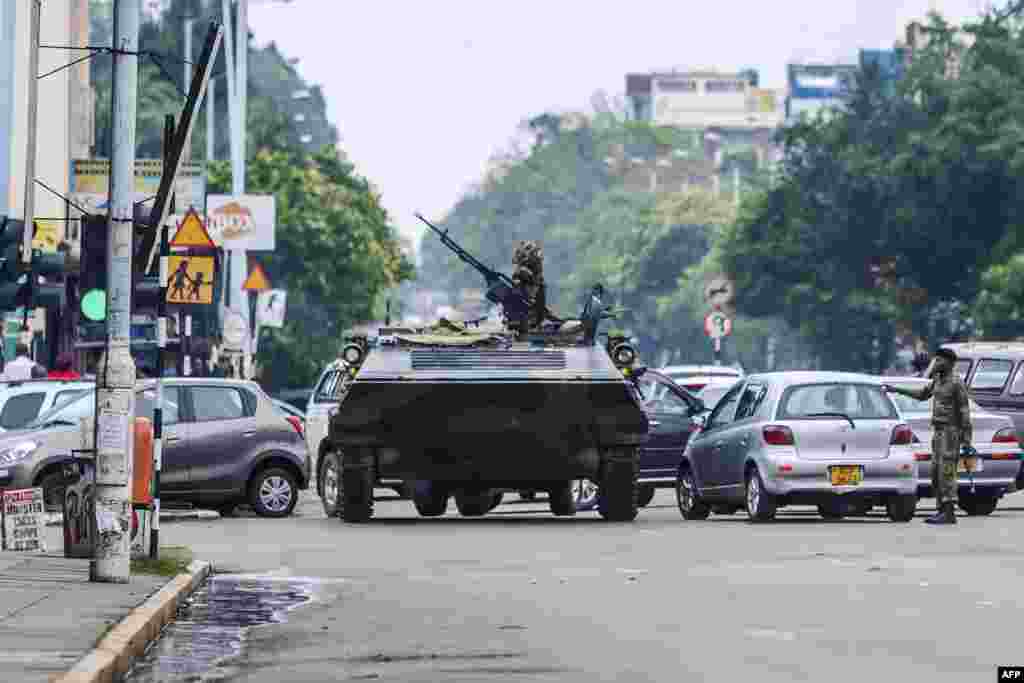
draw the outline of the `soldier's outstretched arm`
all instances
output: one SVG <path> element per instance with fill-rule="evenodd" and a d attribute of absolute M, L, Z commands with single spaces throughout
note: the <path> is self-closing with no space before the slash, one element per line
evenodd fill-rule
<path fill-rule="evenodd" d="M 883 384 L 884 390 L 907 396 L 920 401 L 925 401 L 931 398 L 933 394 L 933 387 L 934 381 L 927 384 L 919 390 L 902 388 L 887 384 Z"/>

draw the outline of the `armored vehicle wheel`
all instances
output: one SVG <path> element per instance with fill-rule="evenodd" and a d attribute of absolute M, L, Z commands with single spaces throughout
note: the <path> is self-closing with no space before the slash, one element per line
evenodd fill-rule
<path fill-rule="evenodd" d="M 322 493 L 321 499 L 325 515 L 330 519 L 339 515 L 339 509 L 338 505 L 341 465 L 339 456 L 335 453 L 326 453 L 324 457 L 319 476 L 319 488 Z"/>
<path fill-rule="evenodd" d="M 615 449 L 609 454 L 599 488 L 598 509 L 601 516 L 608 521 L 633 521 L 638 514 L 637 497 L 637 481 L 639 473 L 639 460 L 636 448 Z"/>
<path fill-rule="evenodd" d="M 345 453 L 341 458 L 341 476 L 339 480 L 338 497 L 338 503 L 341 518 L 345 521 L 351 523 L 357 523 L 369 521 L 373 515 L 373 493 L 375 481 L 372 460 L 350 453 Z"/>
<path fill-rule="evenodd" d="M 493 493 L 489 489 L 481 492 L 471 493 L 458 492 L 455 496 L 456 504 L 458 510 L 461 515 L 467 517 L 475 517 L 482 516 L 492 509 Z"/>
<path fill-rule="evenodd" d="M 435 517 L 444 515 L 447 509 L 449 494 L 441 487 L 430 481 L 416 481 L 412 488 L 412 498 L 417 511 L 423 517 Z"/>
<path fill-rule="evenodd" d="M 958 507 L 970 516 L 986 516 L 992 514 L 997 507 L 999 500 L 998 496 L 981 494 L 960 494 L 958 502 Z"/>
<path fill-rule="evenodd" d="M 573 488 L 571 481 L 561 483 L 549 491 L 549 502 L 552 513 L 557 516 L 571 516 L 576 514 L 576 507 Z"/>

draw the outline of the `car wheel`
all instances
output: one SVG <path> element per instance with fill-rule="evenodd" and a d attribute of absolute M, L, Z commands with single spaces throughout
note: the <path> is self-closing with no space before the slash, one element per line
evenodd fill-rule
<path fill-rule="evenodd" d="M 828 503 L 818 503 L 817 508 L 820 516 L 827 520 L 839 520 L 843 518 L 845 512 L 844 507 L 842 504 L 835 502 L 830 502 Z"/>
<path fill-rule="evenodd" d="M 970 516 L 986 516 L 992 514 L 995 510 L 998 504 L 998 497 L 990 495 L 969 494 L 959 496 L 958 506 Z"/>
<path fill-rule="evenodd" d="M 908 522 L 912 520 L 916 511 L 917 499 L 917 495 L 894 495 L 889 497 L 886 503 L 887 514 L 892 521 L 897 522 Z"/>
<path fill-rule="evenodd" d="M 418 514 L 424 517 L 435 517 L 444 515 L 447 509 L 449 494 L 435 483 L 430 481 L 416 481 L 412 488 L 412 498 Z"/>
<path fill-rule="evenodd" d="M 575 503 L 573 482 L 564 482 L 549 491 L 549 501 L 551 512 L 557 516 L 571 516 L 576 514 L 577 509 Z"/>
<path fill-rule="evenodd" d="M 677 506 L 683 518 L 687 520 L 702 520 L 707 519 L 711 511 L 710 507 L 702 501 L 698 493 L 695 480 L 689 467 L 683 467 L 677 475 L 676 490 Z"/>
<path fill-rule="evenodd" d="M 763 481 L 756 467 L 750 467 L 748 471 L 746 481 L 746 507 L 748 516 L 752 522 L 763 522 L 772 520 L 775 516 L 776 510 L 776 497 L 765 489 Z"/>
<path fill-rule="evenodd" d="M 639 488 L 638 499 L 637 503 L 640 508 L 645 507 L 651 503 L 655 494 L 656 490 L 653 486 L 648 485 L 644 485 Z"/>
<path fill-rule="evenodd" d="M 298 488 L 295 476 L 288 470 L 276 467 L 271 467 L 260 471 L 254 477 L 250 486 L 250 502 L 254 510 L 259 516 L 276 518 L 285 517 L 291 514 L 297 502 L 298 494 Z"/>
<path fill-rule="evenodd" d="M 573 480 L 572 491 L 576 511 L 588 511 L 593 509 L 597 504 L 599 492 L 599 488 L 596 483 L 589 479 L 585 478 Z"/>
<path fill-rule="evenodd" d="M 63 474 L 60 470 L 52 471 L 42 477 L 35 486 L 43 489 L 43 497 L 45 510 L 48 512 L 60 512 L 63 508 L 63 500 L 66 488 L 65 481 Z"/>
<path fill-rule="evenodd" d="M 354 451 L 347 451 L 339 456 L 341 466 L 340 470 L 338 503 L 341 519 L 348 523 L 366 523 L 372 518 L 374 510 L 374 485 L 376 480 L 371 458 L 361 449 Z"/>
<path fill-rule="evenodd" d="M 340 492 L 340 480 L 341 464 L 337 453 L 328 453 L 323 456 L 323 462 L 320 468 L 318 487 L 322 493 L 321 498 L 325 515 L 330 519 L 339 515 L 338 503 Z"/>
<path fill-rule="evenodd" d="M 490 509 L 493 493 L 486 489 L 485 491 L 476 493 L 466 493 L 460 492 L 455 494 L 456 506 L 460 514 L 465 517 L 477 517 L 485 515 Z"/>

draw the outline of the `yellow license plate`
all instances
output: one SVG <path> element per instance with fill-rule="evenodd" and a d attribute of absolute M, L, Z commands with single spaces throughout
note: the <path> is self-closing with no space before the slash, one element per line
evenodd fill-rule
<path fill-rule="evenodd" d="M 958 473 L 977 472 L 981 472 L 983 469 L 982 459 L 973 456 L 966 458 L 960 458 L 958 462 Z"/>
<path fill-rule="evenodd" d="M 839 486 L 860 485 L 862 478 L 862 469 L 858 466 L 834 466 L 830 468 L 830 477 L 832 486 Z"/>

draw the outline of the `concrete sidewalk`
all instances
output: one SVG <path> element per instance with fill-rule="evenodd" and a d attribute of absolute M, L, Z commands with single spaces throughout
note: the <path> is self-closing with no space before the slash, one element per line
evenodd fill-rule
<path fill-rule="evenodd" d="M 101 636 L 168 582 L 168 577 L 133 574 L 128 585 L 89 583 L 89 560 L 67 559 L 57 554 L 0 552 L 0 680 L 30 683 L 50 681 L 71 668 L 75 662 L 92 649 Z"/>

